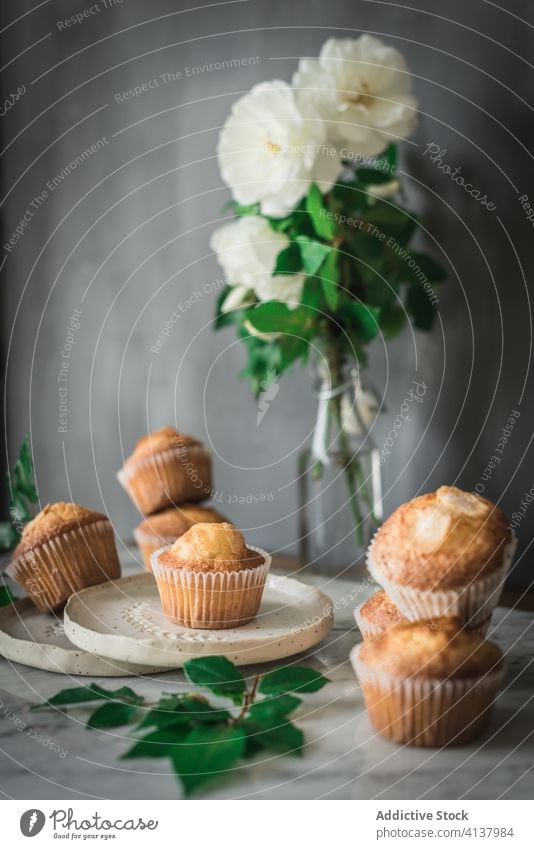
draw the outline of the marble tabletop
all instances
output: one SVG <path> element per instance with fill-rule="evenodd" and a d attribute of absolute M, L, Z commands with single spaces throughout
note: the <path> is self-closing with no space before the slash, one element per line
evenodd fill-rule
<path fill-rule="evenodd" d="M 341 580 L 303 574 L 300 579 L 318 585 L 334 600 L 335 627 L 325 642 L 295 659 L 322 671 L 331 681 L 321 692 L 306 695 L 294 718 L 308 740 L 301 757 L 270 755 L 248 763 L 205 789 L 202 796 L 213 799 L 459 799 L 532 798 L 534 791 L 534 613 L 497 608 L 489 635 L 506 651 L 508 668 L 504 688 L 496 703 L 490 727 L 483 738 L 467 746 L 436 750 L 396 746 L 379 737 L 372 729 L 348 657 L 351 647 L 361 639 L 354 623 L 353 608 L 376 590 L 368 579 Z M 89 679 L 41 671 L 0 659 L 0 791 L 4 797 L 18 799 L 179 799 L 180 788 L 164 760 L 119 761 L 129 744 L 123 730 L 93 731 L 84 728 L 85 711 L 31 713 L 30 707 L 61 689 L 88 683 Z M 128 684 L 152 702 L 163 692 L 187 688 L 182 672 L 168 672 L 140 678 L 94 679 L 106 687 Z M 243 668 L 245 675 L 253 675 L 277 664 Z M 133 558 L 125 558 L 124 573 L 129 574 L 135 568 Z"/>

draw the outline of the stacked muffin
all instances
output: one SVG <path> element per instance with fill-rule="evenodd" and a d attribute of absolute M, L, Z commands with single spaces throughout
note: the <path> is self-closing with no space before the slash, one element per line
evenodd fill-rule
<path fill-rule="evenodd" d="M 197 503 L 208 499 L 212 491 L 211 454 L 200 441 L 168 427 L 142 437 L 118 474 L 119 480 L 145 518 L 133 532 L 146 569 L 154 574 L 165 615 L 173 622 L 191 628 L 218 629 L 244 624 L 252 619 L 258 611 L 270 563 L 270 557 L 266 552 L 246 545 L 243 535 L 216 510 Z"/>
<path fill-rule="evenodd" d="M 368 567 L 372 575 L 384 588 L 357 609 L 355 615 L 364 639 L 364 646 L 355 648 L 351 657 L 362 687 L 372 721 L 378 731 L 396 741 L 421 745 L 444 745 L 450 742 L 465 742 L 480 732 L 502 676 L 502 658 L 497 647 L 483 639 L 512 561 L 516 543 L 503 512 L 485 498 L 444 486 L 399 507 L 376 533 L 368 552 Z"/>
<path fill-rule="evenodd" d="M 197 522 L 225 522 L 226 518 L 213 509 L 202 506 L 198 503 L 209 498 L 212 491 L 212 467 L 210 451 L 198 440 L 167 426 L 144 436 L 138 441 L 132 454 L 125 462 L 117 477 L 139 510 L 145 518 L 134 531 L 134 536 L 141 553 L 146 570 L 151 571 L 151 554 L 165 544 L 171 544 Z"/>

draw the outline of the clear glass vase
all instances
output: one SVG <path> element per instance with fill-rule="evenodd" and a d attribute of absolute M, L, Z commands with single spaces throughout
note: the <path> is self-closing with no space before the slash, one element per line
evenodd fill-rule
<path fill-rule="evenodd" d="M 355 564 L 363 563 L 365 551 L 382 517 L 382 489 L 380 456 L 371 436 L 372 425 L 380 409 L 380 401 L 375 391 L 364 379 L 356 361 L 321 359 L 315 370 L 315 387 L 318 399 L 317 417 L 310 444 L 299 456 L 300 508 L 300 555 L 303 565 L 318 571 L 339 574 Z"/>

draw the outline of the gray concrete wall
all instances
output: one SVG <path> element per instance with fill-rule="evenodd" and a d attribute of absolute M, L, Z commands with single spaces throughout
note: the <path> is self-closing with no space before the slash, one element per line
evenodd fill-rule
<path fill-rule="evenodd" d="M 385 396 L 389 411 L 376 429 L 377 443 L 385 438 L 412 378 L 426 381 L 428 390 L 384 468 L 388 511 L 420 491 L 451 481 L 471 490 L 480 482 L 512 409 L 521 412 L 500 463 L 485 484 L 485 492 L 513 514 L 534 482 L 530 449 L 532 432 L 530 280 L 532 273 L 532 226 L 525 218 L 518 196 L 534 194 L 531 152 L 533 23 L 531 3 L 515 0 L 504 10 L 483 0 L 416 3 L 420 8 L 359 0 L 271 0 L 213 4 L 131 0 L 99 2 L 97 11 L 68 29 L 57 23 L 84 8 L 83 1 L 46 3 L 1 33 L 4 98 L 24 85 L 25 92 L 1 122 L 3 147 L 2 240 L 4 244 L 29 207 L 34 215 L 2 269 L 2 351 L 8 384 L 6 426 L 10 461 L 25 430 L 31 433 L 41 500 L 70 498 L 108 512 L 122 535 L 128 537 L 137 515 L 115 481 L 115 471 L 140 434 L 170 421 L 210 442 L 216 456 L 216 481 L 222 508 L 257 543 L 274 550 L 294 550 L 297 533 L 296 451 L 308 434 L 315 408 L 307 372 L 299 368 L 286 378 L 261 427 L 256 426 L 256 403 L 238 376 L 245 356 L 232 331 L 213 333 L 214 294 L 205 294 L 184 311 L 158 356 L 150 350 L 171 312 L 221 276 L 207 244 L 229 194 L 220 181 L 214 154 L 218 132 L 233 100 L 260 79 L 289 78 L 301 54 L 315 55 L 327 35 L 356 35 L 367 30 L 386 37 L 406 53 L 423 110 L 419 130 L 404 154 L 408 198 L 428 224 L 424 245 L 450 264 L 452 280 L 441 289 L 438 326 L 432 336 L 407 331 L 385 350 L 378 342 L 371 354 L 371 377 Z M 431 141 L 446 149 L 445 161 L 495 202 L 496 213 L 482 208 L 422 153 Z M 72 311 L 82 311 L 68 367 L 66 433 L 58 432 L 58 375 Z M 46 184 L 87 147 L 100 141 L 100 149 L 44 196 Z M 259 57 L 256 63 L 233 70 L 187 72 L 187 68 L 242 57 Z M 177 78 L 124 103 L 115 96 L 165 73 Z M 3 27 L 31 8 L 32 4 L 3 0 Z M 534 524 L 532 507 L 519 527 L 523 551 L 529 546 Z M 526 585 L 531 576 L 529 551 L 516 568 L 515 580 Z M 272 492 L 272 500 L 253 506 L 227 501 Z"/>

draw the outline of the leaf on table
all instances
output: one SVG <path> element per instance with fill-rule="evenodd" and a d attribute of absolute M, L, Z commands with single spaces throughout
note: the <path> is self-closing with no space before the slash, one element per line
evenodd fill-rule
<path fill-rule="evenodd" d="M 293 754 L 300 755 L 305 741 L 303 732 L 287 719 L 280 721 L 275 720 L 270 724 L 257 722 L 252 719 L 245 719 L 240 724 L 246 732 L 246 755 L 250 757 L 263 749 L 269 750 L 282 754 Z"/>
<path fill-rule="evenodd" d="M 301 703 L 301 699 L 288 694 L 283 694 L 273 697 L 265 698 L 254 703 L 250 708 L 248 716 L 256 722 L 270 724 L 274 721 L 284 717 L 293 712 Z"/>
<path fill-rule="evenodd" d="M 236 704 L 242 704 L 246 688 L 245 680 L 241 671 L 230 660 L 222 656 L 209 656 L 193 659 L 185 662 L 184 671 L 187 678 L 191 683 L 209 688 L 215 695 L 228 697 Z"/>
<path fill-rule="evenodd" d="M 126 760 L 140 758 L 152 758 L 171 757 L 176 748 L 183 742 L 190 732 L 189 726 L 180 726 L 178 727 L 159 729 L 150 733 L 135 743 L 131 749 L 121 756 L 121 760 Z"/>
<path fill-rule="evenodd" d="M 62 690 L 41 705 L 33 706 L 33 710 L 52 706 L 59 707 L 80 704 L 87 702 L 107 700 L 124 702 L 136 705 L 142 704 L 144 700 L 143 697 L 139 696 L 129 687 L 122 687 L 113 691 L 108 690 L 95 683 L 91 683 L 90 685 Z"/>
<path fill-rule="evenodd" d="M 328 679 L 318 672 L 308 667 L 298 666 L 287 666 L 276 669 L 262 677 L 258 690 L 261 694 L 272 695 L 295 692 L 316 692 L 328 683 Z"/>
<path fill-rule="evenodd" d="M 137 705 L 120 702 L 107 702 L 96 709 L 91 715 L 87 723 L 87 727 L 97 729 L 111 728 L 121 726 L 131 722 L 135 719 L 138 709 Z"/>
<path fill-rule="evenodd" d="M 148 711 L 138 728 L 156 727 L 161 729 L 179 725 L 186 725 L 194 723 L 209 724 L 226 722 L 231 718 L 231 714 L 226 710 L 213 707 L 204 697 L 187 695 L 185 696 L 178 695 L 174 696 L 165 696 L 160 699 L 157 706 Z"/>
<path fill-rule="evenodd" d="M 244 752 L 245 742 L 245 730 L 237 725 L 220 727 L 200 726 L 192 730 L 185 738 L 182 745 L 176 747 L 171 756 L 174 769 L 181 781 L 187 794 L 191 793 L 194 789 L 218 775 L 227 771 L 237 762 Z"/>

